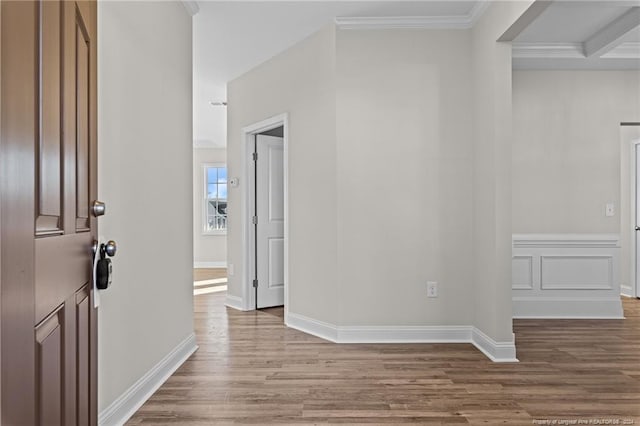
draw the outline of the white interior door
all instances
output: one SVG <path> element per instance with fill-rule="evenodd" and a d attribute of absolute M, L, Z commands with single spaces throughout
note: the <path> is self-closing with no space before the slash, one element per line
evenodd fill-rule
<path fill-rule="evenodd" d="M 635 269 L 636 273 L 635 280 L 635 296 L 640 298 L 640 145 L 635 145 L 635 177 L 636 181 L 635 192 L 635 200 L 631 200 L 635 203 L 635 245 L 636 249 L 635 254 L 636 254 L 635 259 L 636 265 Z"/>
<path fill-rule="evenodd" d="M 257 223 L 256 227 L 257 267 L 257 307 L 261 308 L 284 305 L 284 188 L 283 165 L 283 138 L 271 136 L 257 135 L 256 144 L 257 158 L 256 163 L 256 203 Z"/>

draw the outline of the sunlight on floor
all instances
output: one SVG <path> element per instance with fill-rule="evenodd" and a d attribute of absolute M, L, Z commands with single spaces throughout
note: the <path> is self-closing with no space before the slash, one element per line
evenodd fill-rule
<path fill-rule="evenodd" d="M 198 284 L 198 282 L 194 282 L 194 295 L 197 295 L 213 293 L 225 291 L 227 290 L 227 285 L 217 285 L 209 287 L 201 288 L 197 288 Z M 223 281 L 226 283 L 226 280 Z"/>

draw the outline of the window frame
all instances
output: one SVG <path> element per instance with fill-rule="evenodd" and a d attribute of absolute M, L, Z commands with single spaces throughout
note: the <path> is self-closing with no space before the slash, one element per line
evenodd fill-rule
<path fill-rule="evenodd" d="M 227 204 L 228 202 L 228 195 L 229 183 L 227 163 L 215 162 L 213 163 L 202 163 L 202 167 L 201 171 L 202 175 L 203 188 L 202 192 L 203 202 L 201 214 L 201 225 L 202 235 L 208 236 L 215 235 L 226 235 L 229 228 L 212 230 L 208 230 L 208 204 L 209 200 L 208 195 L 208 169 L 213 168 L 223 168 L 227 169 Z M 227 215 L 227 221 L 228 219 L 228 213 Z"/>

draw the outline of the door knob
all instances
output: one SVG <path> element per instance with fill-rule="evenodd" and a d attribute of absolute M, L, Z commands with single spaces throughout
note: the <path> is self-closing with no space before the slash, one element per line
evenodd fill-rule
<path fill-rule="evenodd" d="M 117 245 L 115 241 L 111 240 L 109 240 L 104 246 L 105 253 L 110 257 L 114 257 L 116 255 L 117 249 Z"/>
<path fill-rule="evenodd" d="M 94 217 L 98 217 L 104 215 L 105 213 L 106 208 L 105 203 L 97 200 L 95 200 L 92 205 L 92 213 Z"/>
<path fill-rule="evenodd" d="M 640 226 L 636 226 L 635 229 L 636 231 L 640 231 Z"/>
<path fill-rule="evenodd" d="M 92 251 L 94 255 L 99 255 L 98 250 L 99 250 L 105 254 L 110 257 L 114 257 L 117 251 L 117 246 L 116 241 L 110 240 L 106 243 L 99 244 L 95 239 L 92 246 Z"/>

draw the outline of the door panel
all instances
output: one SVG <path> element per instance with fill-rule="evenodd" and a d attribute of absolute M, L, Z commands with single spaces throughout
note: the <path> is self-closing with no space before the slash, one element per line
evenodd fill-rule
<path fill-rule="evenodd" d="M 97 235 L 97 220 L 90 216 L 90 201 L 96 198 L 97 127 L 96 112 L 96 1 L 1 1 L 2 35 L 2 134 L 0 140 L 0 177 L 2 249 L 1 289 L 2 361 L 2 424 L 97 425 L 97 315 L 91 283 L 91 246 Z"/>
<path fill-rule="evenodd" d="M 258 280 L 257 303 L 258 308 L 284 305 L 284 190 L 283 167 L 283 138 L 263 135 L 258 135 L 256 139 L 257 158 L 256 167 L 256 210 L 258 218 L 257 229 L 257 274 Z"/>
<path fill-rule="evenodd" d="M 62 375 L 63 368 L 62 364 L 64 356 L 63 351 L 63 337 L 61 316 L 62 306 L 37 326 L 35 333 L 37 349 L 37 379 L 39 415 L 38 416 L 38 425 L 61 425 L 63 421 L 63 397 L 64 391 Z"/>
<path fill-rule="evenodd" d="M 89 89 L 89 52 L 88 39 L 81 16 L 79 16 L 76 22 L 76 97 L 76 123 L 77 127 L 76 136 L 76 191 L 76 206 L 77 218 L 76 229 L 80 231 L 89 230 L 89 148 Z"/>
<path fill-rule="evenodd" d="M 77 292 L 75 299 L 75 313 L 77 325 L 76 330 L 77 348 L 78 360 L 76 365 L 77 379 L 77 399 L 76 403 L 77 411 L 77 425 L 90 425 L 89 396 L 91 394 L 90 385 L 91 385 L 89 359 L 90 361 L 90 331 L 89 326 L 90 322 L 91 310 L 89 285 Z"/>
<path fill-rule="evenodd" d="M 81 287 L 88 283 L 91 273 L 91 265 L 89 260 L 91 243 L 91 236 L 87 233 L 73 233 L 53 238 L 51 237 L 40 238 L 35 241 L 36 257 L 36 321 L 39 321 L 48 315 Z"/>
<path fill-rule="evenodd" d="M 60 108 L 61 78 L 61 3 L 57 1 L 46 1 L 39 4 L 41 31 L 39 39 L 40 49 L 40 81 L 39 90 L 41 101 L 39 106 L 40 134 L 37 152 L 38 160 L 38 216 L 36 220 L 36 234 L 55 233 L 60 233 L 61 227 L 60 219 L 61 213 L 61 131 L 60 124 L 61 112 Z"/>

